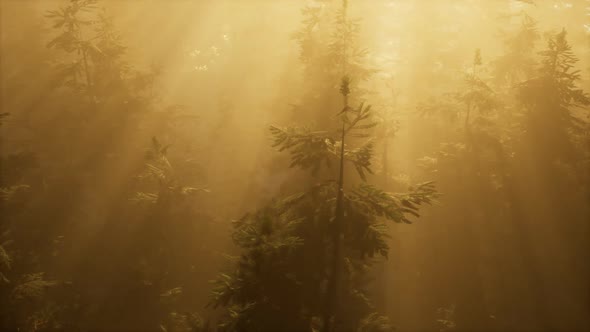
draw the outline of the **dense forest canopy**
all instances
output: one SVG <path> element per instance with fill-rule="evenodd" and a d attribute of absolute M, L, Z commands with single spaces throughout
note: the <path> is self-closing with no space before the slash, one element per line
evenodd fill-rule
<path fill-rule="evenodd" d="M 178 0 L 0 0 L 0 331 L 197 331 L 254 332 L 291 331 L 325 332 L 448 331 L 589 331 L 590 322 L 590 0 L 308 0 Z"/>

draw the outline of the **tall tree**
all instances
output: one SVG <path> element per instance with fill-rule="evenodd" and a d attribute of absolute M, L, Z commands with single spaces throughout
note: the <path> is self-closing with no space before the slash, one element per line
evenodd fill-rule
<path fill-rule="evenodd" d="M 304 191 L 272 202 L 255 213 L 247 215 L 235 223 L 234 240 L 244 251 L 238 259 L 238 266 L 232 274 L 223 274 L 218 281 L 214 305 L 228 306 L 231 320 L 223 325 L 228 331 L 252 330 L 269 331 L 280 329 L 298 330 L 321 329 L 325 331 L 363 329 L 363 325 L 379 324 L 383 319 L 371 312 L 371 305 L 363 290 L 367 270 L 371 264 L 370 258 L 376 255 L 387 256 L 386 227 L 379 219 L 409 223 L 408 215 L 417 215 L 419 205 L 432 202 L 435 192 L 431 183 L 421 184 L 406 194 L 390 194 L 365 183 L 366 172 L 370 172 L 373 143 L 369 140 L 355 148 L 346 138 L 367 137 L 365 131 L 375 125 L 371 120 L 371 107 L 362 103 L 356 108 L 349 107 L 346 98 L 350 92 L 349 79 L 343 78 L 340 90 L 345 106 L 339 114 L 342 127 L 335 131 L 313 131 L 308 128 L 286 127 L 271 127 L 276 147 L 291 154 L 291 165 L 318 174 L 324 164 L 331 166 L 335 160 L 338 166 L 336 179 L 329 175 Z M 344 181 L 345 163 L 351 163 L 363 182 L 359 185 L 347 185 Z M 382 331 L 387 325 L 381 324 Z"/>

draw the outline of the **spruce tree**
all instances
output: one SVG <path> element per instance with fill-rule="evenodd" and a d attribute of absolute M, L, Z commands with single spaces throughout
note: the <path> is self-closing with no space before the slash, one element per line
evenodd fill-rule
<path fill-rule="evenodd" d="M 574 140 L 584 135 L 585 123 L 582 113 L 587 112 L 586 108 L 590 103 L 590 97 L 578 86 L 582 75 L 575 67 L 578 60 L 567 40 L 567 32 L 563 30 L 560 32 L 549 36 L 546 49 L 540 52 L 541 60 L 537 75 L 519 85 L 518 94 L 519 99 L 525 110 L 525 127 L 527 131 L 528 141 L 535 151 L 534 153 L 542 164 L 549 165 L 556 161 L 573 162 L 576 151 Z"/>
<path fill-rule="evenodd" d="M 409 215 L 418 216 L 419 205 L 431 202 L 436 194 L 432 182 L 423 183 L 403 194 L 392 194 L 366 183 L 366 174 L 371 172 L 371 161 L 374 143 L 370 139 L 358 144 L 358 138 L 368 139 L 367 130 L 375 126 L 370 106 L 363 103 L 356 107 L 349 106 L 347 100 L 350 93 L 350 80 L 345 77 L 339 86 L 344 106 L 338 114 L 338 129 L 318 131 L 305 127 L 271 127 L 275 148 L 291 153 L 291 165 L 318 175 L 321 168 L 336 165 L 336 177 L 317 179 L 315 184 L 306 190 L 287 197 L 277 198 L 256 212 L 248 214 L 234 223 L 234 241 L 243 251 L 236 263 L 237 267 L 232 273 L 222 274 L 218 280 L 213 305 L 228 307 L 228 320 L 221 325 L 227 331 L 240 331 L 249 330 L 266 331 L 287 330 L 294 331 L 317 330 L 330 331 L 351 330 L 384 331 L 391 327 L 383 318 L 375 313 L 365 291 L 367 273 L 375 256 L 387 257 L 388 252 L 386 220 L 403 223 L 410 223 Z M 352 166 L 361 180 L 360 184 L 345 183 L 344 173 L 347 163 Z"/>

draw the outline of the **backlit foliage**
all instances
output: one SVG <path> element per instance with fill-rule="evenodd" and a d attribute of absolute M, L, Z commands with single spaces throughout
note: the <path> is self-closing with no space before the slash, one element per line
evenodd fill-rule
<path fill-rule="evenodd" d="M 0 331 L 322 332 L 453 331 L 589 331 L 588 304 L 590 209 L 590 0 L 431 0 L 181 1 L 29 0 L 0 2 Z"/>

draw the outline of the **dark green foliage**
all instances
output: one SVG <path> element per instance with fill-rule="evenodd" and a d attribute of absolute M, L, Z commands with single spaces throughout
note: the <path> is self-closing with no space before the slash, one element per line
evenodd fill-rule
<path fill-rule="evenodd" d="M 293 4 L 244 7 L 243 1 L 143 3 L 90 0 L 64 0 L 59 8 L 47 11 L 45 19 L 34 16 L 52 4 L 44 1 L 2 2 L 2 109 L 0 115 L 0 331 L 54 331 L 383 332 L 395 330 L 486 331 L 537 330 L 587 330 L 586 280 L 590 183 L 590 101 L 583 67 L 587 66 L 585 0 L 555 3 L 532 1 L 374 1 L 318 0 L 305 4 L 299 31 L 294 34 L 301 66 L 294 65 L 292 50 L 278 40 L 294 19 Z M 275 159 L 260 144 L 267 122 L 287 124 L 270 126 L 273 148 L 283 153 Z M 437 199 L 439 189 L 445 192 L 443 205 L 431 215 L 422 209 Z M 220 267 L 224 250 L 230 266 L 209 286 Z M 364 13 L 366 29 L 350 13 Z M 426 227 L 406 226 L 420 217 Z M 409 185 L 422 177 L 436 180 Z M 203 307 L 212 288 L 210 307 Z M 247 17 L 264 13 L 264 20 Z"/>
<path fill-rule="evenodd" d="M 567 32 L 563 29 L 560 33 L 549 37 L 546 50 L 539 52 L 542 58 L 539 77 L 529 81 L 523 85 L 522 96 L 522 100 L 529 105 L 532 101 L 531 94 L 536 92 L 535 87 L 538 89 L 546 88 L 546 92 L 552 92 L 548 95 L 542 94 L 546 100 L 536 102 L 540 104 L 547 101 L 565 108 L 572 106 L 585 106 L 590 104 L 590 100 L 583 90 L 576 86 L 581 77 L 579 70 L 574 70 L 574 66 L 578 61 L 566 39 Z M 542 87 L 538 85 L 547 85 Z"/>
<path fill-rule="evenodd" d="M 298 44 L 300 59 L 302 63 L 304 74 L 304 79 L 306 83 L 302 103 L 296 105 L 300 118 L 307 122 L 317 123 L 324 128 L 331 125 L 333 114 L 331 110 L 339 108 L 342 94 L 347 95 L 352 91 L 353 103 L 360 102 L 366 93 L 366 88 L 362 85 L 377 71 L 369 66 L 368 61 L 369 52 L 362 44 L 360 37 L 360 19 L 351 19 L 348 13 L 348 1 L 334 0 L 329 0 L 307 5 L 302 9 L 303 20 L 301 28 L 294 34 L 294 38 Z M 347 83 L 347 92 L 335 90 L 341 78 L 347 75 L 355 79 Z"/>
<path fill-rule="evenodd" d="M 417 215 L 418 205 L 430 202 L 436 194 L 430 182 L 407 194 L 397 195 L 386 193 L 366 184 L 347 190 L 344 186 L 344 166 L 351 162 L 362 182 L 367 181 L 366 174 L 370 174 L 374 143 L 371 139 L 359 145 L 354 139 L 371 137 L 369 130 L 378 124 L 372 118 L 371 107 L 360 101 L 358 108 L 350 107 L 348 101 L 352 91 L 359 93 L 358 85 L 352 87 L 349 76 L 344 75 L 339 91 L 344 104 L 333 130 L 316 131 L 306 128 L 270 126 L 275 146 L 280 151 L 289 151 L 291 155 L 291 166 L 312 171 L 312 175 L 319 175 L 322 164 L 328 167 L 321 174 L 328 179 L 314 185 L 304 192 L 282 199 L 277 199 L 255 213 L 247 215 L 234 225 L 234 241 L 243 250 L 234 273 L 220 275 L 212 304 L 228 307 L 227 321 L 221 326 L 228 331 L 324 330 L 387 330 L 391 327 L 383 318 L 371 313 L 374 309 L 365 293 L 366 275 L 370 264 L 366 257 L 387 256 L 388 250 L 386 227 L 381 219 L 388 219 L 397 222 L 409 222 L 407 215 Z M 315 27 L 321 23 L 319 8 L 308 7 L 304 11 L 304 29 L 296 35 L 302 48 L 302 59 L 311 76 L 322 61 L 326 61 L 336 75 L 351 74 L 360 82 L 366 78 L 352 63 L 367 53 L 357 51 L 354 37 L 358 32 L 358 24 L 346 18 L 347 2 L 337 11 L 332 38 L 325 59 L 318 59 L 320 45 L 312 43 Z M 333 89 L 317 88 L 329 95 Z"/>
<path fill-rule="evenodd" d="M 321 312 L 317 296 L 327 275 L 326 265 L 328 257 L 325 247 L 330 245 L 329 234 L 331 226 L 324 221 L 332 219 L 335 207 L 336 185 L 333 181 L 316 185 L 307 192 L 294 195 L 272 203 L 256 213 L 249 214 L 235 223 L 234 240 L 244 251 L 236 263 L 238 268 L 231 274 L 222 274 L 216 283 L 214 306 L 230 306 L 230 323 L 226 323 L 228 330 L 252 329 L 261 331 L 284 330 L 287 323 L 295 330 L 308 329 L 314 317 L 319 317 Z M 342 285 L 341 294 L 343 303 L 349 303 L 351 308 L 345 306 L 341 309 L 353 311 L 345 318 L 351 320 L 348 324 L 357 325 L 353 317 L 362 317 L 371 307 L 363 289 L 366 283 L 356 281 L 364 275 L 362 257 L 387 256 L 389 248 L 387 244 L 387 226 L 380 221 L 380 216 L 398 222 L 409 222 L 405 213 L 414 214 L 418 204 L 430 202 L 433 192 L 432 184 L 423 184 L 414 193 L 397 195 L 387 194 L 367 185 L 362 186 L 345 197 L 344 240 L 348 265 L 343 271 L 346 282 Z"/>
<path fill-rule="evenodd" d="M 182 201 L 191 196 L 194 196 L 199 193 L 208 193 L 210 191 L 204 187 L 199 188 L 180 184 L 175 170 L 170 163 L 167 156 L 167 151 L 170 145 L 162 146 L 157 137 L 152 137 L 151 147 L 146 151 L 145 158 L 145 168 L 143 172 L 138 175 L 138 179 L 149 186 L 149 182 L 157 184 L 157 191 L 152 193 L 140 191 L 136 192 L 132 200 L 138 202 L 166 204 Z"/>
<path fill-rule="evenodd" d="M 429 279 L 444 283 L 456 283 L 455 294 L 450 296 L 441 291 L 437 304 L 440 330 L 510 329 L 514 326 L 548 326 L 539 313 L 544 311 L 541 281 L 537 274 L 540 269 L 554 270 L 553 264 L 546 263 L 554 249 L 546 251 L 540 263 L 538 253 L 532 253 L 533 247 L 545 247 L 547 238 L 533 245 L 530 236 L 541 229 L 549 234 L 560 229 L 584 229 L 585 204 L 578 188 L 586 171 L 579 167 L 582 155 L 581 131 L 588 126 L 583 119 L 587 111 L 587 96 L 582 92 L 579 73 L 575 69 L 578 64 L 564 32 L 548 34 L 547 47 L 537 55 L 535 45 L 539 37 L 536 20 L 523 14 L 520 29 L 505 35 L 505 54 L 490 62 L 492 77 L 488 77 L 486 61 L 478 61 L 478 54 L 464 60 L 474 68 L 466 83 L 456 92 L 448 93 L 423 104 L 424 120 L 436 124 L 430 129 L 438 134 L 430 156 L 421 159 L 422 164 L 445 193 L 445 204 L 439 211 L 446 219 L 455 221 L 438 230 L 441 234 L 451 234 L 460 241 L 450 246 L 446 235 L 428 244 L 445 253 L 432 260 L 433 265 L 446 254 L 448 258 L 437 268 L 442 274 Z M 521 251 L 523 265 L 513 266 L 503 259 L 516 250 Z M 457 121 L 466 105 L 473 112 L 464 125 Z M 475 272 L 488 276 L 492 281 L 475 281 L 465 275 Z M 523 317 L 513 318 L 511 312 L 522 311 Z M 566 213 L 574 204 L 577 212 Z M 504 291 L 507 284 L 511 291 Z M 496 244 L 500 237 L 502 245 Z M 588 241 L 582 240 L 576 246 Z"/>
<path fill-rule="evenodd" d="M 280 151 L 291 149 L 290 153 L 292 157 L 291 167 L 299 166 L 304 169 L 311 168 L 315 174 L 320 168 L 322 161 L 329 165 L 331 161 L 337 156 L 337 152 L 333 138 L 326 132 L 313 132 L 307 128 L 300 128 L 294 127 L 282 128 L 275 126 L 271 126 L 270 129 L 274 137 L 274 147 L 278 147 Z"/>
<path fill-rule="evenodd" d="M 527 110 L 525 123 L 532 145 L 544 149 L 543 156 L 551 162 L 556 159 L 571 160 L 574 152 L 571 140 L 583 133 L 585 124 L 582 114 L 576 113 L 575 108 L 590 106 L 590 100 L 587 94 L 578 86 L 580 78 L 580 70 L 575 70 L 574 66 L 578 60 L 573 53 L 571 47 L 566 38 L 567 34 L 564 30 L 559 33 L 550 36 L 547 42 L 547 49 L 539 53 L 541 57 L 541 64 L 537 76 L 520 84 L 518 92 L 519 100 Z"/>
<path fill-rule="evenodd" d="M 421 204 L 432 204 L 432 198 L 437 195 L 432 182 L 427 182 L 416 186 L 415 188 L 410 188 L 409 192 L 405 194 L 392 194 L 384 192 L 370 185 L 362 184 L 359 188 L 354 190 L 350 198 L 351 204 L 359 204 L 355 207 L 369 215 L 373 215 L 377 217 L 382 217 L 395 222 L 412 223 L 405 215 L 408 214 L 419 217 L 417 212 Z"/>
<path fill-rule="evenodd" d="M 57 285 L 59 283 L 55 281 L 46 280 L 43 273 L 36 273 L 24 275 L 12 291 L 12 299 L 17 302 L 24 301 L 32 302 L 33 301 L 40 301 L 45 296 L 48 289 Z"/>
<path fill-rule="evenodd" d="M 195 235 L 206 239 L 210 231 L 212 218 L 200 194 L 207 192 L 193 176 L 187 176 L 186 167 L 176 156 L 169 160 L 168 150 L 154 138 L 144 165 L 141 161 L 142 150 L 150 136 L 161 134 L 143 130 L 159 106 L 153 86 L 155 74 L 138 71 L 126 63 L 124 45 L 111 19 L 96 1 L 71 0 L 58 10 L 46 13 L 53 26 L 48 46 L 56 56 L 42 60 L 49 79 L 41 102 L 14 113 L 15 122 L 5 122 L 13 132 L 28 131 L 36 133 L 24 143 L 16 139 L 2 156 L 2 176 L 0 180 L 0 257 L 0 329 L 33 331 L 46 330 L 156 330 L 168 321 L 169 331 L 198 330 L 196 318 L 191 315 L 169 322 L 170 313 L 199 310 L 191 298 L 209 279 L 206 274 L 195 276 L 194 265 L 210 266 L 211 253 L 204 250 L 214 239 L 194 246 Z"/>
<path fill-rule="evenodd" d="M 279 151 L 290 150 L 291 156 L 291 167 L 299 167 L 303 169 L 311 169 L 315 175 L 323 162 L 330 167 L 339 157 L 341 141 L 336 138 L 340 133 L 331 134 L 325 131 L 312 131 L 307 128 L 290 127 L 286 128 L 271 126 L 270 130 L 274 137 L 274 147 L 278 147 Z M 366 106 L 362 102 L 357 109 L 346 108 L 337 115 L 341 115 L 345 125 L 344 134 L 354 138 L 366 138 L 370 136 L 364 131 L 374 127 L 378 124 L 371 120 L 370 105 Z M 370 140 L 356 148 L 344 147 L 344 158 L 353 164 L 360 177 L 365 180 L 365 171 L 372 175 L 371 164 L 373 142 Z"/>
<path fill-rule="evenodd" d="M 388 250 L 386 226 L 381 220 L 410 223 L 408 215 L 418 216 L 419 205 L 431 203 L 436 194 L 432 183 L 423 183 L 405 194 L 390 194 L 364 183 L 344 191 L 342 174 L 345 161 L 352 163 L 362 181 L 366 181 L 365 171 L 371 173 L 372 141 L 353 148 L 342 144 L 345 137 L 369 137 L 367 130 L 376 125 L 371 116 L 371 107 L 362 103 L 355 109 L 348 107 L 346 100 L 350 91 L 348 78 L 343 78 L 340 91 L 345 99 L 345 107 L 338 115 L 342 122 L 342 128 L 333 135 L 325 131 L 312 131 L 308 129 L 270 127 L 274 140 L 274 147 L 291 153 L 291 166 L 318 173 L 322 164 L 333 165 L 340 159 L 340 176 L 338 181 L 330 180 L 318 183 L 306 191 L 272 202 L 255 213 L 247 215 L 234 224 L 234 242 L 243 250 L 234 273 L 221 275 L 217 281 L 213 305 L 228 307 L 228 321 L 222 325 L 228 331 L 256 330 L 261 331 L 291 330 L 298 331 L 313 329 L 319 320 L 323 330 L 331 329 L 326 321 L 326 305 L 331 306 L 329 316 L 335 315 L 334 326 L 336 330 L 389 328 L 383 319 L 371 314 L 372 306 L 365 293 L 365 276 L 370 264 L 365 258 L 380 255 L 387 258 Z M 329 289 L 338 293 L 338 304 L 324 304 L 334 295 Z M 342 250 L 333 251 L 342 245 Z"/>

